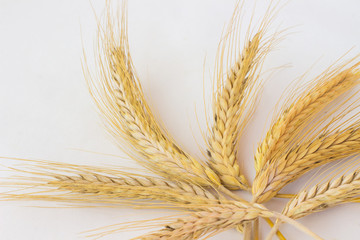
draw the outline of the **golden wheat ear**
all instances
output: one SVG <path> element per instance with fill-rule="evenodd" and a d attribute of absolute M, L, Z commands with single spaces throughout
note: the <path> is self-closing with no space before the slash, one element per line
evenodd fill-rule
<path fill-rule="evenodd" d="M 339 106 L 332 111 L 325 113 L 323 117 L 316 121 L 312 121 L 310 129 L 305 125 L 314 119 L 315 114 L 320 112 L 324 107 L 341 95 L 358 85 L 360 81 L 359 63 L 356 64 L 343 70 L 344 66 L 319 77 L 315 86 L 311 90 L 304 93 L 299 98 L 283 111 L 278 119 L 271 128 L 259 149 L 257 157 L 262 156 L 262 164 L 260 169 L 258 169 L 253 185 L 253 191 L 254 199 L 259 202 L 263 202 L 267 201 L 276 195 L 282 187 L 295 180 L 308 171 L 323 164 L 351 156 L 359 153 L 360 145 L 360 133 L 358 116 L 358 112 L 346 121 L 340 122 L 353 113 L 356 108 L 354 105 L 358 104 L 359 99 L 351 100 L 354 95 L 340 102 Z M 336 113 L 340 108 L 347 106 L 342 112 Z M 322 126 L 332 115 L 332 120 L 323 126 Z"/>
<path fill-rule="evenodd" d="M 190 213 L 189 216 L 178 218 L 174 221 L 167 224 L 163 229 L 133 239 L 151 240 L 164 239 L 207 239 L 219 233 L 232 228 L 236 226 L 253 220 L 259 217 L 263 217 L 267 218 L 272 217 L 276 217 L 287 223 L 288 223 L 316 239 L 322 239 L 302 225 L 291 219 L 278 213 L 273 212 L 268 210 L 264 207 L 257 204 L 234 202 L 230 204 L 216 204 L 204 206 L 203 210 Z"/>
<path fill-rule="evenodd" d="M 352 202 L 360 197 L 360 170 L 359 168 L 349 174 L 345 174 L 333 180 L 329 180 L 321 184 L 317 184 L 311 188 L 297 193 L 295 197 L 289 201 L 283 211 L 283 214 L 294 219 L 300 218 L 308 215 L 315 212 L 321 211 L 334 206 L 346 203 Z"/>
<path fill-rule="evenodd" d="M 236 152 L 238 139 L 241 135 L 251 117 L 254 110 L 258 94 L 261 88 L 261 82 L 259 78 L 263 61 L 272 46 L 275 42 L 277 34 L 270 36 L 265 36 L 269 25 L 276 9 L 270 5 L 268 10 L 257 29 L 252 29 L 249 26 L 247 32 L 241 51 L 239 45 L 239 34 L 241 26 L 240 19 L 242 15 L 243 6 L 239 4 L 245 1 L 239 1 L 226 32 L 219 45 L 218 49 L 214 82 L 216 85 L 213 95 L 213 112 L 212 125 L 209 129 L 208 140 L 208 154 L 211 168 L 220 175 L 220 179 L 225 186 L 230 189 L 249 189 L 249 186 L 239 166 Z"/>
<path fill-rule="evenodd" d="M 293 140 L 297 138 L 309 124 L 319 112 L 340 96 L 352 89 L 359 84 L 359 66 L 360 62 L 352 63 L 357 59 L 355 58 L 337 67 L 328 69 L 314 80 L 303 88 L 299 88 L 299 93 L 293 92 L 293 96 L 289 97 L 279 114 L 277 115 L 265 137 L 258 147 L 255 156 L 255 167 L 257 174 L 267 162 L 275 158 L 291 147 Z M 310 89 L 305 91 L 301 92 L 302 89 Z"/>
<path fill-rule="evenodd" d="M 110 169 L 83 165 L 79 165 L 31 160 L 16 159 L 16 162 L 20 164 L 20 168 L 8 168 L 12 172 L 17 173 L 17 176 L 5 179 L 0 185 L 8 187 L 12 190 L 1 194 L 1 199 L 12 200 L 38 200 L 79 203 L 86 203 L 91 205 L 98 203 L 108 206 L 117 207 L 126 205 L 130 206 L 148 208 L 170 206 L 192 204 L 192 205 L 218 203 L 219 196 L 198 186 L 184 182 L 173 182 L 160 178 L 129 173 L 114 169 Z M 139 201 L 137 200 L 155 200 L 160 202 Z"/>
<path fill-rule="evenodd" d="M 156 173 L 174 180 L 187 180 L 203 186 L 220 186 L 220 181 L 219 176 L 204 163 L 194 158 L 180 148 L 171 137 L 158 123 L 151 111 L 146 101 L 139 81 L 135 73 L 130 54 L 127 36 L 127 29 L 126 2 L 124 1 L 120 23 L 116 22 L 116 18 L 112 17 L 110 7 L 108 6 L 105 24 L 99 26 L 99 47 L 97 55 L 98 74 L 94 76 L 90 74 L 85 66 L 85 72 L 88 80 L 90 91 L 99 109 L 106 121 L 108 129 L 118 142 L 127 147 L 125 150 L 132 158 Z"/>
<path fill-rule="evenodd" d="M 209 237 L 232 228 L 239 224 L 253 219 L 259 216 L 264 215 L 268 216 L 272 214 L 264 209 L 253 207 L 249 205 L 222 204 L 217 206 L 207 206 L 204 210 L 192 213 L 188 216 L 177 219 L 173 222 L 168 223 L 163 229 L 134 239 L 150 240 L 161 239 L 206 239 Z"/>
<path fill-rule="evenodd" d="M 358 200 L 360 195 L 360 169 L 358 168 L 352 172 L 344 174 L 339 177 L 335 178 L 338 172 L 337 171 L 333 172 L 332 177 L 313 186 L 313 187 L 305 189 L 294 195 L 294 196 L 283 209 L 282 214 L 290 218 L 295 219 L 301 218 L 316 212 L 322 211 L 335 206 L 342 204 L 353 202 Z M 266 239 L 270 240 L 281 225 L 282 221 L 278 219 Z M 359 158 L 358 154 L 355 158 Z M 358 164 L 358 160 L 354 164 Z"/>

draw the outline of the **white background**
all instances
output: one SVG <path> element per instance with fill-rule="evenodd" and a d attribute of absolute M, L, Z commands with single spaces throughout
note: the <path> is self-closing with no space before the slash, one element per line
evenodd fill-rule
<path fill-rule="evenodd" d="M 122 166 L 135 166 L 129 159 L 85 152 L 90 151 L 109 154 L 122 155 L 105 131 L 87 90 L 81 67 L 82 49 L 83 45 L 91 63 L 96 33 L 96 23 L 90 1 L 0 0 L 0 156 L 34 158 L 76 163 L 101 164 L 116 163 Z M 200 123 L 204 128 L 203 87 L 203 76 L 205 71 L 205 88 L 209 90 L 210 82 L 209 74 L 213 68 L 216 50 L 223 27 L 230 18 L 235 1 L 195 0 L 171 1 L 161 0 L 131 0 L 129 4 L 129 28 L 131 51 L 145 93 L 151 107 L 180 145 L 195 155 L 200 156 L 199 147 L 193 137 L 204 147 L 196 119 L 195 104 Z M 291 66 L 277 73 L 267 82 L 257 111 L 240 143 L 239 157 L 249 179 L 254 178 L 253 161 L 253 152 L 269 123 L 268 118 L 285 87 L 316 63 L 312 70 L 313 74 L 319 73 L 354 46 L 350 56 L 359 53 L 360 35 L 360 0 L 309 0 L 293 1 L 288 3 L 278 15 L 274 26 L 293 27 L 286 38 L 268 58 L 264 69 L 270 69 L 287 64 Z M 29 206 L 47 206 L 43 203 L 28 203 L 0 202 L 0 240 L 45 239 L 82 239 L 80 232 L 98 227 L 127 221 L 149 219 L 168 214 L 163 210 L 144 210 L 93 208 L 89 209 L 59 208 L 38 208 Z M 360 234 L 359 205 L 349 204 L 304 218 L 300 221 L 325 239 L 358 239 Z M 304 235 L 290 226 L 285 226 L 281 229 L 289 239 L 308 239 Z M 211 239 L 239 239 L 242 235 L 232 230 L 216 236 Z M 104 239 L 127 239 L 143 232 L 127 232 L 109 236 Z M 100 15 L 104 7 L 104 1 L 92 1 L 96 13 Z M 275 201 L 267 206 L 280 210 L 284 201 Z M 302 186 L 295 183 L 285 189 L 290 192 Z M 257 0 L 259 9 L 263 8 L 265 0 Z M 264 234 L 269 228 L 263 224 Z"/>

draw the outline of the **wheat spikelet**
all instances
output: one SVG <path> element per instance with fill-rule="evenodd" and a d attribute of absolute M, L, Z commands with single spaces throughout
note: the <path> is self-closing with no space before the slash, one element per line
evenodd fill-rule
<path fill-rule="evenodd" d="M 256 93 L 260 90 L 257 84 L 260 65 L 269 49 L 271 41 L 264 41 L 264 37 L 266 28 L 269 23 L 269 14 L 264 18 L 260 27 L 256 34 L 249 40 L 248 40 L 238 58 L 233 64 L 224 78 L 224 67 L 222 61 L 224 61 L 224 53 L 234 39 L 238 29 L 234 29 L 233 25 L 237 22 L 240 14 L 238 6 L 233 14 L 233 18 L 228 28 L 229 33 L 219 46 L 218 61 L 218 71 L 215 77 L 217 80 L 217 88 L 214 94 L 213 110 L 214 116 L 209 138 L 208 143 L 209 147 L 207 152 L 210 158 L 211 166 L 220 176 L 223 184 L 231 189 L 249 189 L 248 184 L 245 178 L 241 173 L 236 157 L 237 139 L 246 125 L 251 116 Z"/>
<path fill-rule="evenodd" d="M 287 216 L 295 219 L 303 217 L 312 213 L 324 210 L 327 208 L 341 204 L 346 203 L 358 198 L 360 194 L 360 170 L 358 169 L 350 174 L 343 175 L 336 179 L 331 181 L 328 181 L 322 184 L 314 186 L 308 190 L 304 190 L 296 194 L 294 198 L 290 200 L 284 209 L 283 214 Z"/>
<path fill-rule="evenodd" d="M 125 9 L 123 12 L 119 29 L 116 29 L 111 17 L 110 11 L 108 8 L 106 25 L 100 33 L 99 53 L 98 62 L 100 67 L 98 75 L 95 80 L 91 78 L 91 74 L 87 74 L 90 90 L 99 109 L 107 121 L 109 130 L 118 141 L 123 143 L 138 155 L 134 157 L 132 152 L 126 150 L 129 155 L 150 169 L 164 176 L 168 176 L 174 179 L 183 179 L 190 180 L 197 184 L 204 185 L 220 185 L 220 180 L 217 174 L 207 166 L 183 151 L 164 130 L 160 127 L 147 104 L 139 82 L 134 72 L 127 39 L 126 18 Z M 119 37 L 117 37 L 117 30 L 119 31 Z"/>
<path fill-rule="evenodd" d="M 272 125 L 265 138 L 259 146 L 255 155 L 255 167 L 257 172 L 260 172 L 265 163 L 285 151 L 291 146 L 290 144 L 312 119 L 315 114 L 319 112 L 332 101 L 358 84 L 360 75 L 358 68 L 359 62 L 350 67 L 342 71 L 340 71 L 352 61 L 349 62 L 329 72 L 326 72 L 319 76 L 315 81 L 317 81 L 314 87 L 308 86 L 310 90 L 306 91 L 299 96 L 297 100 L 290 104 L 290 106 L 283 111 L 278 119 Z"/>
<path fill-rule="evenodd" d="M 334 133 L 329 133 L 295 147 L 279 158 L 266 163 L 254 180 L 253 189 L 254 199 L 259 202 L 263 202 L 267 201 L 277 194 L 278 191 L 287 184 L 295 180 L 307 171 L 329 162 L 348 157 L 355 154 L 359 153 L 360 145 L 360 129 L 356 124 L 354 124 L 344 130 L 339 130 Z"/>

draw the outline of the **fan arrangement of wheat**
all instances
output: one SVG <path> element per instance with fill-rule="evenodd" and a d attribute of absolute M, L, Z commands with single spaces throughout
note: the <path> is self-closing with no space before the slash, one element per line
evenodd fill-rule
<path fill-rule="evenodd" d="M 316 239 L 323 239 L 295 220 L 308 215 L 341 204 L 360 201 L 360 169 L 356 167 L 360 150 L 360 123 L 357 108 L 359 104 L 359 95 L 355 90 L 360 82 L 360 63 L 357 58 L 334 64 L 309 83 L 292 91 L 274 116 L 269 130 L 259 144 L 254 157 L 255 161 L 256 177 L 252 182 L 245 178 L 237 158 L 238 141 L 254 111 L 263 82 L 261 75 L 262 64 L 266 55 L 283 36 L 284 30 L 270 34 L 272 20 L 280 6 L 272 2 L 259 25 L 248 27 L 245 45 L 240 48 L 238 42 L 240 21 L 243 8 L 241 0 L 237 5 L 230 22 L 219 45 L 215 69 L 212 105 L 213 112 L 205 136 L 207 149 L 203 149 L 207 159 L 197 159 L 181 148 L 156 120 L 144 95 L 130 56 L 127 34 L 127 14 L 125 1 L 119 16 L 114 16 L 109 6 L 104 21 L 99 23 L 99 30 L 96 75 L 89 70 L 85 59 L 83 67 L 92 97 L 105 120 L 107 128 L 129 156 L 158 177 L 131 173 L 116 169 L 42 161 L 18 159 L 24 168 L 8 168 L 20 175 L 10 179 L 3 184 L 16 190 L 3 192 L 1 196 L 3 200 L 39 200 L 94 204 L 101 204 L 105 206 L 130 206 L 138 208 L 166 208 L 180 211 L 179 215 L 147 222 L 118 225 L 90 236 L 99 237 L 122 230 L 152 226 L 163 227 L 134 239 L 204 239 L 231 228 L 236 228 L 245 240 L 259 239 L 259 218 L 263 218 L 272 227 L 265 239 L 272 239 L 276 234 L 279 239 L 286 239 L 279 229 L 282 224 L 289 224 Z M 342 163 L 332 166 L 331 172 L 326 179 L 315 181 L 296 194 L 280 194 L 281 189 L 312 169 L 333 162 Z M 288 202 L 281 212 L 274 211 L 262 205 L 275 197 L 288 198 Z M 234 190 L 249 191 L 253 196 L 251 201 L 243 200 Z"/>

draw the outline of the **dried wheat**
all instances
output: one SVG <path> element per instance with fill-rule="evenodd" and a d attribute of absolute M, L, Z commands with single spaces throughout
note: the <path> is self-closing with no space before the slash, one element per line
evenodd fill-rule
<path fill-rule="evenodd" d="M 208 155 L 210 159 L 211 166 L 219 175 L 224 185 L 231 189 L 248 189 L 249 187 L 237 161 L 237 141 L 242 132 L 250 119 L 254 109 L 254 104 L 260 90 L 259 75 L 261 69 L 261 65 L 270 48 L 274 43 L 276 38 L 276 34 L 268 38 L 265 38 L 267 28 L 275 11 L 270 6 L 255 34 L 251 37 L 246 38 L 246 43 L 240 53 L 236 56 L 236 60 L 227 59 L 226 64 L 224 62 L 224 56 L 226 51 L 236 52 L 238 43 L 232 41 L 238 41 L 237 36 L 240 26 L 239 19 L 241 15 L 241 7 L 237 6 L 235 10 L 226 35 L 219 46 L 218 53 L 217 69 L 215 77 L 217 87 L 213 95 L 213 124 L 210 129 L 208 143 Z M 229 57 L 234 53 L 231 53 Z"/>
<path fill-rule="evenodd" d="M 266 163 L 254 180 L 253 189 L 254 198 L 258 202 L 263 202 L 267 201 L 276 195 L 280 189 L 289 183 L 295 180 L 306 172 L 318 166 L 359 153 L 360 147 L 360 128 L 354 124 L 354 127 L 350 127 L 343 130 L 339 130 L 331 134 L 325 134 L 312 141 L 307 142 L 295 147 L 279 158 Z"/>
<path fill-rule="evenodd" d="M 130 156 L 155 172 L 173 179 L 183 179 L 190 180 L 197 184 L 210 186 L 211 185 L 220 186 L 220 180 L 218 175 L 205 164 L 195 159 L 181 149 L 174 141 L 165 130 L 160 127 L 147 104 L 139 82 L 134 72 L 129 49 L 127 37 L 126 16 L 123 12 L 119 30 L 115 28 L 116 23 L 112 23 L 110 11 L 108 17 L 104 28 L 100 31 L 100 35 L 98 64 L 100 67 L 99 72 L 94 80 L 86 67 L 85 70 L 88 80 L 90 91 L 99 109 L 105 118 L 107 122 L 109 130 L 117 140 L 129 147 L 132 151 L 126 151 Z M 120 31 L 120 38 L 117 37 L 117 30 Z M 137 156 L 133 156 L 133 152 L 137 154 Z"/>
<path fill-rule="evenodd" d="M 248 189 L 248 184 L 245 178 L 240 172 L 240 168 L 236 160 L 236 148 L 239 130 L 242 123 L 240 119 L 245 110 L 243 98 L 248 94 L 245 90 L 254 84 L 253 73 L 249 73 L 256 57 L 259 51 L 259 47 L 261 34 L 259 32 L 248 44 L 245 48 L 241 57 L 229 73 L 223 88 L 219 89 L 217 93 L 214 109 L 214 123 L 209 141 L 209 149 L 208 154 L 211 161 L 211 167 L 219 174 L 223 184 L 232 189 L 236 189 L 240 188 L 244 189 Z"/>
<path fill-rule="evenodd" d="M 24 174 L 20 177 L 15 177 L 4 182 L 3 185 L 14 187 L 18 190 L 29 187 L 29 186 L 40 191 L 33 190 L 29 192 L 13 194 L 4 194 L 4 198 L 29 199 L 35 199 L 71 201 L 85 201 L 101 203 L 110 203 L 119 204 L 122 202 L 121 198 L 132 199 L 150 199 L 169 203 L 182 204 L 192 203 L 193 204 L 201 204 L 218 202 L 220 196 L 193 184 L 178 181 L 173 182 L 159 178 L 147 176 L 135 175 L 114 171 L 116 170 L 108 171 L 104 169 L 72 164 L 58 164 L 49 162 L 45 163 L 29 160 L 32 164 L 30 170 L 22 170 L 11 168 Z M 48 196 L 47 193 L 53 193 Z"/>
<path fill-rule="evenodd" d="M 242 223 L 253 220 L 258 217 L 274 217 L 276 216 L 289 223 L 317 239 L 321 239 L 320 237 L 308 230 L 308 229 L 292 220 L 285 217 L 279 214 L 271 212 L 262 206 L 256 204 L 235 203 L 231 204 L 225 204 L 215 205 L 207 207 L 206 210 L 196 212 L 187 217 L 177 219 L 176 221 L 167 225 L 161 230 L 145 235 L 139 237 L 134 239 L 148 240 L 163 239 L 198 239 L 203 238 L 205 239 L 213 234 L 219 233 Z"/>
<path fill-rule="evenodd" d="M 338 178 L 334 180 L 328 181 L 322 184 L 314 186 L 308 190 L 304 190 L 296 194 L 294 198 L 290 200 L 284 209 L 283 214 L 287 216 L 295 219 L 300 218 L 315 212 L 321 211 L 327 208 L 341 204 L 346 203 L 358 198 L 360 194 L 360 170 L 358 169 L 350 174 L 343 175 Z"/>
<path fill-rule="evenodd" d="M 319 112 L 332 101 L 358 84 L 359 84 L 360 74 L 358 67 L 359 63 L 357 63 L 352 66 L 342 71 L 340 70 L 348 65 L 347 63 L 329 72 L 324 73 L 315 79 L 315 86 L 311 88 L 310 84 L 309 86 L 310 90 L 304 92 L 287 108 L 280 113 L 280 117 L 272 125 L 265 138 L 259 146 L 255 155 L 255 167 L 257 172 L 260 172 L 265 163 L 276 157 L 288 149 L 292 140 L 294 140 L 297 136 L 307 125 L 313 118 L 314 115 Z"/>

